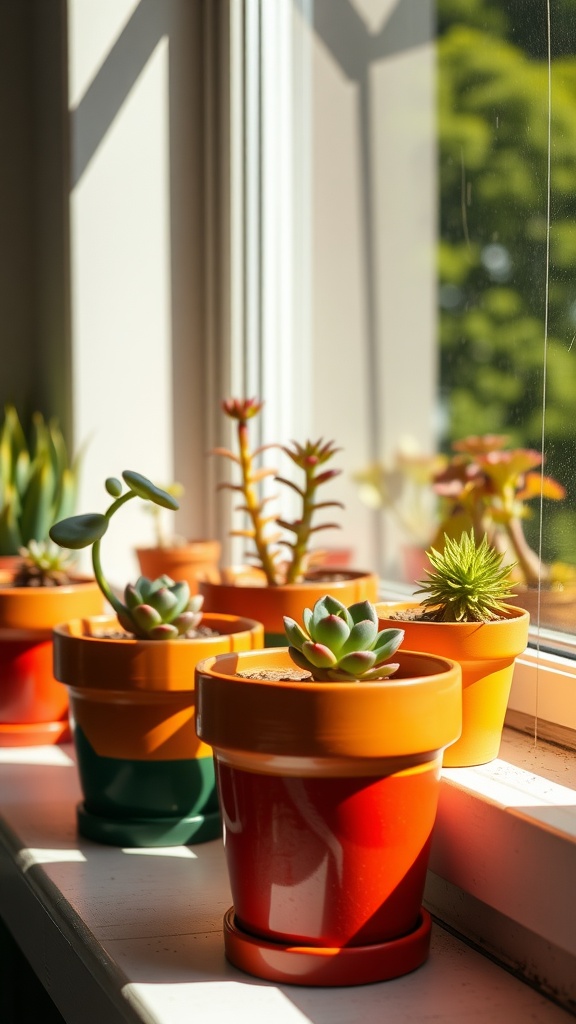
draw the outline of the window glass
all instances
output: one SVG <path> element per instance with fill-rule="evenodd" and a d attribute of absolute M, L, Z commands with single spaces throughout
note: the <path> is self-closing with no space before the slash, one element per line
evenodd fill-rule
<path fill-rule="evenodd" d="M 303 92 L 301 73 L 293 83 L 293 123 L 311 123 L 306 138 L 300 129 L 292 174 L 293 217 L 305 216 L 311 256 L 304 264 L 310 277 L 309 357 L 301 417 L 311 434 L 327 434 L 343 445 L 340 493 L 345 496 L 344 534 L 321 540 L 351 546 L 354 560 L 408 584 L 422 576 L 424 546 L 473 524 L 518 563 L 517 574 L 541 589 L 531 611 L 541 625 L 576 633 L 576 0 L 558 0 L 552 6 L 550 33 L 546 2 L 527 5 L 521 0 L 313 0 L 293 0 L 292 67 L 308 66 L 310 87 Z M 532 601 L 519 578 L 520 604 Z"/>

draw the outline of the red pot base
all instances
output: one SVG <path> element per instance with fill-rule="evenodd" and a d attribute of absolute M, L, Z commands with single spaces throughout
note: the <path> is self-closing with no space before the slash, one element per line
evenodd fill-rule
<path fill-rule="evenodd" d="M 411 972 L 423 964 L 428 957 L 431 931 L 431 917 L 425 910 L 421 909 L 419 923 L 414 931 L 397 939 L 369 946 L 350 946 L 342 948 L 330 948 L 290 945 L 267 941 L 238 928 L 233 907 L 224 915 L 224 939 L 226 956 L 232 964 L 248 974 L 274 982 L 307 986 L 343 986 L 365 984 L 389 980 Z"/>
<path fill-rule="evenodd" d="M 65 720 L 61 720 L 49 722 L 23 723 L 0 723 L 0 747 L 12 747 L 46 745 L 51 745 L 71 741 L 71 735 L 67 717 Z"/>

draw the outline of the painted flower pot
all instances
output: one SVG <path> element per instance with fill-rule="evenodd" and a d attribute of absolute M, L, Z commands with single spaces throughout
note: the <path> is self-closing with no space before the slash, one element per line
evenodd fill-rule
<path fill-rule="evenodd" d="M 363 600 L 375 602 L 378 596 L 378 578 L 375 574 L 343 570 L 333 573 L 323 568 L 317 572 L 311 572 L 303 583 L 274 586 L 266 586 L 264 575 L 253 570 L 249 574 L 241 573 L 236 581 L 217 584 L 204 581 L 199 583 L 199 591 L 204 597 L 204 607 L 206 611 L 246 615 L 264 624 L 266 648 L 282 645 L 286 642 L 283 620 L 286 615 L 300 622 L 305 608 L 312 608 L 316 601 L 328 592 L 347 606 Z"/>
<path fill-rule="evenodd" d="M 68 696 L 65 688 L 55 679 L 52 668 L 53 655 L 52 630 L 55 625 L 75 615 L 93 615 L 103 611 L 103 598 L 95 582 L 87 579 L 77 579 L 67 585 L 55 587 L 12 587 L 13 572 L 2 572 L 0 576 L 0 746 L 23 746 L 56 743 L 69 738 Z"/>
<path fill-rule="evenodd" d="M 234 906 L 224 919 L 225 952 L 230 961 L 248 973 L 271 980 L 306 985 L 349 985 L 389 979 L 417 968 L 428 956 L 431 920 L 421 906 L 430 843 L 436 813 L 443 749 L 459 737 L 461 725 L 460 669 L 455 663 L 436 657 L 399 651 L 400 671 L 390 680 L 371 682 L 299 682 L 237 676 L 239 671 L 264 673 L 293 666 L 286 648 L 206 659 L 197 668 L 197 731 L 214 749 L 226 855 Z"/>
<path fill-rule="evenodd" d="M 529 614 L 524 610 L 509 606 L 507 618 L 487 623 L 440 623 L 391 619 L 391 613 L 420 607 L 416 602 L 387 602 L 376 605 L 379 618 L 379 629 L 401 626 L 405 631 L 403 645 L 412 650 L 423 651 L 456 660 L 462 668 L 463 706 L 463 724 L 461 738 L 444 753 L 444 767 L 462 767 L 487 763 L 498 756 L 516 657 L 524 651 L 528 642 Z"/>
<path fill-rule="evenodd" d="M 191 595 L 198 593 L 198 580 L 204 579 L 216 584 L 220 581 L 219 565 L 221 546 L 220 542 L 215 540 L 196 540 L 178 546 L 137 548 L 136 551 L 141 573 L 151 580 L 167 574 L 173 581 L 184 581 L 188 583 Z"/>
<path fill-rule="evenodd" d="M 212 751 L 196 734 L 194 722 L 195 703 L 194 672 L 198 661 L 215 653 L 245 651 L 262 646 L 263 630 L 259 623 L 233 616 L 204 615 L 202 624 L 219 633 L 205 638 L 156 641 L 109 636 L 119 626 L 115 618 L 76 619 L 58 626 L 54 634 L 54 673 L 68 688 L 78 767 L 84 800 L 78 807 L 78 829 L 83 836 L 112 845 L 149 847 L 178 845 L 215 839 L 222 831 L 216 796 Z"/>

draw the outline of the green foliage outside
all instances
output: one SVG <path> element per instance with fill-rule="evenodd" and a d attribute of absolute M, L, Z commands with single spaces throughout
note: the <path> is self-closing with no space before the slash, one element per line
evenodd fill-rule
<path fill-rule="evenodd" d="M 547 239 L 548 83 L 546 5 L 517 0 L 438 0 L 438 124 L 440 155 L 440 216 L 441 398 L 445 421 L 445 445 L 471 434 L 504 433 L 513 445 L 541 449 L 544 384 L 546 391 L 545 438 L 545 472 L 565 484 L 567 496 L 563 502 L 544 503 L 543 554 L 546 560 L 576 561 L 576 0 L 554 0 L 551 26 L 552 78 L 550 235 Z M 550 260 L 547 361 L 545 370 L 546 266 L 548 251 Z M 538 507 L 533 501 L 535 515 L 525 528 L 531 544 L 538 546 Z"/>

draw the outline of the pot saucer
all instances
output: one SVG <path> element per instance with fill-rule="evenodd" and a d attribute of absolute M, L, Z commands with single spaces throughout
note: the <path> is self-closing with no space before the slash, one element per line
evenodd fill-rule
<path fill-rule="evenodd" d="M 123 847 L 162 847 L 177 846 L 209 841 L 220 837 L 222 830 L 221 819 L 218 811 L 198 815 L 167 817 L 135 818 L 115 818 L 96 815 L 86 809 L 82 801 L 77 807 L 77 821 L 79 834 L 84 837 L 104 844 Z"/>
<path fill-rule="evenodd" d="M 224 939 L 226 956 L 232 964 L 249 974 L 278 983 L 308 986 L 342 986 L 364 984 L 389 980 L 413 971 L 427 959 L 430 945 L 431 916 L 422 908 L 416 928 L 410 933 L 399 938 L 370 946 L 318 947 L 290 945 L 269 941 L 249 933 L 239 927 L 232 906 L 224 916 Z"/>
<path fill-rule="evenodd" d="M 51 745 L 70 741 L 71 736 L 68 718 L 49 722 L 25 723 L 0 723 L 0 747 L 12 747 L 46 745 Z"/>

